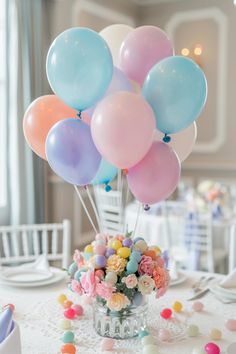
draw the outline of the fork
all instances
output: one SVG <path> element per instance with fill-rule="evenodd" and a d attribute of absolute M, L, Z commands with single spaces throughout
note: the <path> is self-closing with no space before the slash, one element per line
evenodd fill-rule
<path fill-rule="evenodd" d="M 202 276 L 196 286 L 196 283 L 194 287 L 191 288 L 193 288 L 193 292 L 196 293 L 200 292 L 210 281 L 214 279 L 214 276 L 206 277 L 207 276 Z"/>

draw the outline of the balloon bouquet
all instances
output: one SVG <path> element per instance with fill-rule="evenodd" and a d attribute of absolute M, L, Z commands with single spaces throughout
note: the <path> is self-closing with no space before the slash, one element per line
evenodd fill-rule
<path fill-rule="evenodd" d="M 128 25 L 117 24 L 105 28 L 99 34 L 88 28 L 71 28 L 60 34 L 51 45 L 47 57 L 46 68 L 48 80 L 55 95 L 48 95 L 37 98 L 26 111 L 23 124 L 25 137 L 33 151 L 48 162 L 53 171 L 63 179 L 73 185 L 87 187 L 88 185 L 103 184 L 108 192 L 111 188 L 109 183 L 117 174 L 118 169 L 122 170 L 127 177 L 128 185 L 134 196 L 144 205 L 156 203 L 170 196 L 176 187 L 180 176 L 180 164 L 191 152 L 196 139 L 197 130 L 195 121 L 199 116 L 205 104 L 207 93 L 207 83 L 203 72 L 195 62 L 188 58 L 175 55 L 170 41 L 162 30 L 154 26 L 144 26 L 134 29 Z"/>

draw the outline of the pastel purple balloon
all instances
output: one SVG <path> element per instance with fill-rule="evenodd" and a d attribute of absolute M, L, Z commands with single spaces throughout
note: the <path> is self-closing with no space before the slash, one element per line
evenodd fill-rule
<path fill-rule="evenodd" d="M 90 127 L 79 119 L 74 119 L 70 118 L 57 122 L 51 129 L 48 134 L 46 141 L 46 154 L 49 165 L 56 174 L 69 183 L 83 186 L 88 184 L 95 176 L 100 165 L 101 157 L 93 142 L 91 135 Z"/>
<path fill-rule="evenodd" d="M 111 249 L 107 249 L 106 254 L 106 256 L 107 258 L 116 253 L 115 249 L 109 248 Z"/>
<path fill-rule="evenodd" d="M 98 267 L 102 268 L 106 266 L 106 261 L 107 261 L 105 256 L 101 255 L 96 255 L 95 258 L 95 262 L 97 266 Z"/>
<path fill-rule="evenodd" d="M 129 169 L 127 177 L 130 190 L 137 199 L 144 204 L 153 204 L 165 199 L 170 196 L 175 189 L 178 183 L 180 175 L 180 163 L 175 151 L 166 144 L 162 142 L 153 142 L 152 146 L 144 158 L 136 165 Z"/>
<path fill-rule="evenodd" d="M 104 98 L 109 95 L 113 94 L 120 91 L 127 91 L 132 92 L 134 91 L 132 87 L 130 82 L 124 73 L 119 69 L 115 67 L 114 66 L 112 79 L 108 88 L 104 96 L 102 97 Z M 89 116 L 92 116 L 94 111 L 96 107 L 96 105 L 93 106 L 85 111 Z"/>
<path fill-rule="evenodd" d="M 133 242 L 130 238 L 127 238 L 122 241 L 122 245 L 125 247 L 129 247 L 130 248 L 132 246 Z"/>
<path fill-rule="evenodd" d="M 149 71 L 156 63 L 165 58 L 173 55 L 174 53 L 172 45 L 165 32 L 159 28 L 155 26 L 142 26 L 137 28 L 130 32 L 124 40 L 121 46 L 120 53 L 119 62 L 119 66 L 123 72 L 127 75 L 128 78 L 142 85 Z"/>

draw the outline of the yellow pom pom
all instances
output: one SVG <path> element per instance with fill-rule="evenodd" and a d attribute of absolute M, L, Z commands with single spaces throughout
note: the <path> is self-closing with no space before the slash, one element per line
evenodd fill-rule
<path fill-rule="evenodd" d="M 58 296 L 57 300 L 59 304 L 63 305 L 64 303 L 67 299 L 66 295 L 62 294 Z"/>
<path fill-rule="evenodd" d="M 118 240 L 114 240 L 112 243 L 112 248 L 116 250 L 117 252 L 118 249 L 122 247 L 122 243 Z"/>
<path fill-rule="evenodd" d="M 93 253 L 93 246 L 91 244 L 87 245 L 84 249 L 84 252 L 87 253 Z"/>
<path fill-rule="evenodd" d="M 183 306 L 181 305 L 183 304 L 177 301 L 172 305 L 173 310 L 178 313 L 182 311 Z"/>
<path fill-rule="evenodd" d="M 122 247 L 118 249 L 117 253 L 120 257 L 124 258 L 128 258 L 130 256 L 131 252 L 130 248 L 126 247 Z"/>

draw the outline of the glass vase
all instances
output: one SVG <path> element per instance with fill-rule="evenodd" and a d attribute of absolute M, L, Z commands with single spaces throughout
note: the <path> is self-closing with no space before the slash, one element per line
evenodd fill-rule
<path fill-rule="evenodd" d="M 125 339 L 132 338 L 138 335 L 140 331 L 146 327 L 147 323 L 147 313 L 148 305 L 146 299 L 141 305 L 137 306 L 132 305 L 121 311 L 110 311 L 104 306 L 100 303 L 96 301 L 94 303 L 93 313 L 94 327 L 96 331 L 100 336 L 113 338 L 116 339 Z"/>

